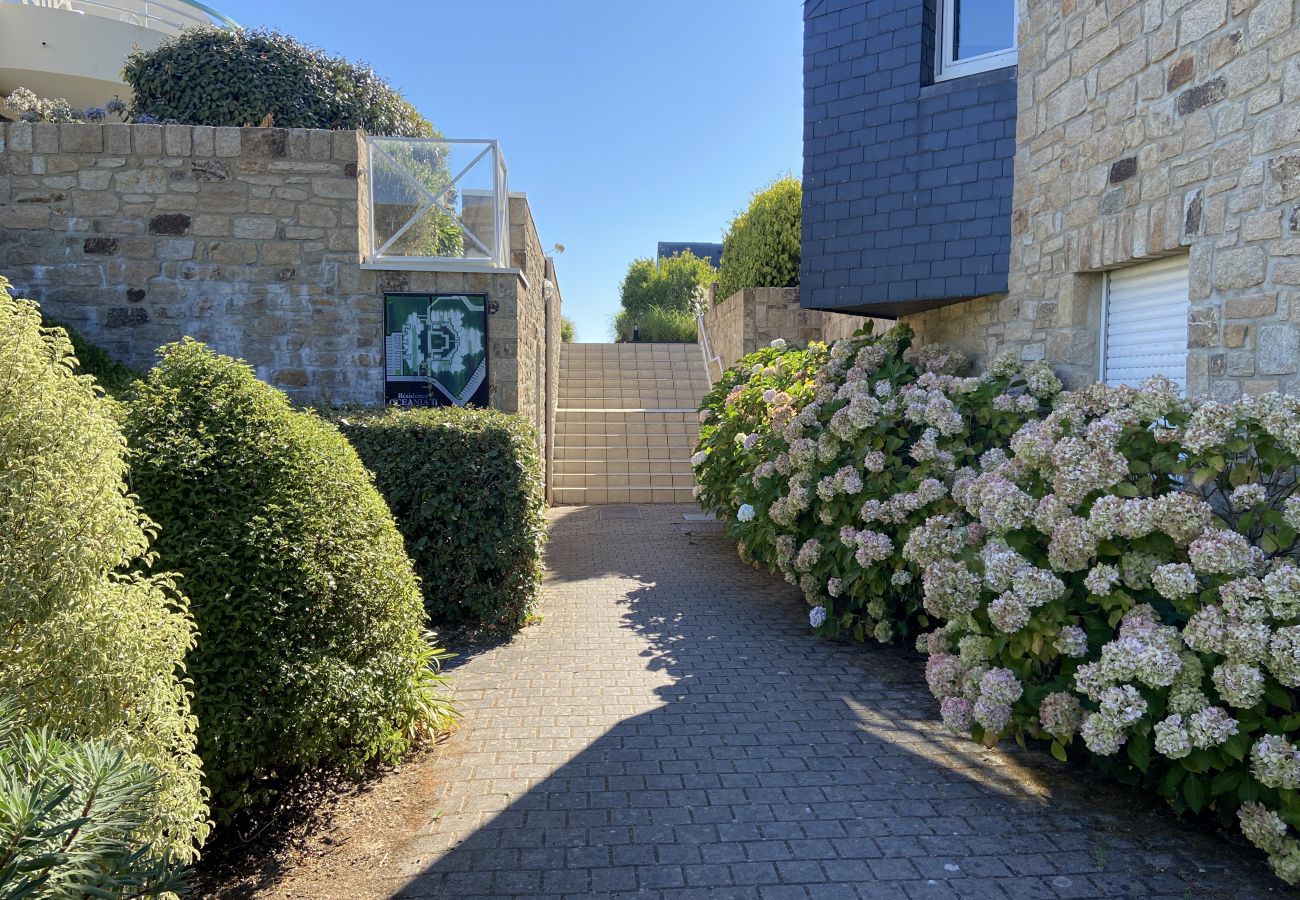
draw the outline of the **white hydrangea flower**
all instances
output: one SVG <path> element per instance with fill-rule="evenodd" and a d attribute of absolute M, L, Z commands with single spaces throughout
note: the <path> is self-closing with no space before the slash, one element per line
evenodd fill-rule
<path fill-rule="evenodd" d="M 703 464 L 708 458 L 708 454 L 704 451 L 699 451 L 692 455 L 690 461 L 692 468 L 697 468 Z"/>
<path fill-rule="evenodd" d="M 779 337 L 770 342 L 770 347 L 774 349 L 783 349 L 787 346 L 787 342 L 783 339 Z"/>
<path fill-rule="evenodd" d="M 1241 485 L 1233 489 L 1229 496 L 1230 503 L 1238 510 L 1247 510 L 1265 504 L 1267 500 L 1267 491 L 1263 485 L 1251 483 Z"/>
<path fill-rule="evenodd" d="M 755 516 L 755 508 L 750 504 L 747 503 L 740 506 L 737 513 L 737 520 L 741 522 L 749 522 L 754 520 Z"/>

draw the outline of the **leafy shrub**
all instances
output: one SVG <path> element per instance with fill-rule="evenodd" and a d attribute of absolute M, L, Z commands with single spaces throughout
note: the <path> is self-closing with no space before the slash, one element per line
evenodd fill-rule
<path fill-rule="evenodd" d="M 525 419 L 493 410 L 446 407 L 348 414 L 339 420 L 341 427 L 370 471 L 397 521 L 422 584 L 425 607 L 432 622 L 441 626 L 468 626 L 507 631 L 522 626 L 532 613 L 540 591 L 542 545 L 545 535 L 543 480 L 535 429 Z"/>
<path fill-rule="evenodd" d="M 715 281 L 718 273 L 707 259 L 696 257 L 691 251 L 687 250 L 668 258 L 657 260 L 646 258 L 634 260 L 620 285 L 620 301 L 622 308 L 633 320 L 655 307 L 668 311 L 689 312 L 707 287 Z"/>
<path fill-rule="evenodd" d="M 340 129 L 361 129 L 376 135 L 431 136 L 434 130 L 403 97 L 371 69 L 325 53 L 276 31 L 213 28 L 192 29 L 165 41 L 154 50 L 135 50 L 126 60 L 123 76 L 133 93 L 132 116 L 175 120 L 183 124 L 218 126 L 255 126 L 268 121 L 278 127 Z"/>
<path fill-rule="evenodd" d="M 627 310 L 622 310 L 616 315 L 613 325 L 614 336 L 617 341 L 631 341 L 635 333 L 640 341 L 655 342 L 693 342 L 697 340 L 697 319 L 693 312 L 651 307 L 638 315 L 634 315 Z"/>
<path fill-rule="evenodd" d="M 699 485 L 697 501 L 729 524 L 733 537 L 737 537 L 737 516 L 742 505 L 749 503 L 753 490 L 750 480 L 757 463 L 778 439 L 773 405 L 801 409 L 811 400 L 816 388 L 816 376 L 828 359 L 829 347 L 819 341 L 802 348 L 779 339 L 769 346 L 746 356 L 729 367 L 701 402 L 699 439 L 692 462 Z M 774 565 L 773 541 L 763 541 L 761 529 L 746 533 L 749 540 L 741 545 L 744 558 Z"/>
<path fill-rule="evenodd" d="M 731 529 L 751 558 L 777 568 L 802 589 L 811 607 L 810 621 L 821 633 L 887 641 L 929 624 L 920 606 L 916 567 L 903 554 L 913 529 L 951 507 L 947 486 L 957 474 L 1003 442 L 1061 388 L 1058 380 L 1042 365 L 1025 372 L 1013 358 L 1001 357 L 991 373 L 975 379 L 955 375 L 967 365 L 961 354 L 930 347 L 911 353 L 911 330 L 899 325 L 877 338 L 869 328 L 817 358 L 818 367 L 811 381 L 806 380 L 807 359 L 795 365 L 801 387 L 793 394 L 771 381 L 790 381 L 780 365 L 767 358 L 741 361 L 740 378 L 749 365 L 749 379 L 736 384 L 718 404 L 716 394 L 710 397 L 716 417 L 703 425 L 696 463 L 713 498 L 713 454 L 719 451 L 733 496 L 713 508 L 726 514 L 740 500 Z M 756 431 L 734 434 L 723 423 L 738 420 L 758 423 Z"/>
<path fill-rule="evenodd" d="M 576 331 L 575 324 L 569 317 L 562 317 L 561 322 L 561 341 L 565 343 L 571 343 L 575 341 L 576 337 Z"/>
<path fill-rule="evenodd" d="M 1295 690 L 1300 684 L 1300 511 L 1296 480 L 1300 467 L 1300 400 L 1275 394 L 1228 403 L 1184 401 L 1173 383 L 1155 378 L 1140 390 L 1094 386 L 1073 395 L 1043 422 L 1027 424 L 1011 441 L 1013 456 L 954 488 L 966 518 L 929 526 L 925 605 L 950 621 L 927 639 L 929 680 L 950 727 L 990 743 L 1005 734 L 1047 738 L 1062 759 L 1077 734 L 1093 760 L 1123 781 L 1154 789 L 1179 809 L 1237 813 L 1246 836 L 1268 853 L 1276 872 L 1291 884 L 1300 881 L 1300 841 L 1290 829 L 1300 828 L 1300 751 L 1296 747 L 1300 719 Z"/>
<path fill-rule="evenodd" d="M 75 370 L 79 374 L 92 376 L 97 384 L 111 397 L 122 398 L 139 381 L 140 375 L 135 370 L 112 358 L 102 349 L 89 341 L 77 331 L 64 323 L 53 320 L 45 320 L 48 328 L 62 328 L 71 344 L 76 363 Z"/>
<path fill-rule="evenodd" d="M 134 897 L 167 895 L 186 889 L 181 862 L 167 852 L 156 852 L 148 843 L 160 779 L 150 767 L 131 759 L 122 751 L 100 742 L 63 742 L 44 731 L 20 730 L 7 710 L 0 717 L 0 895 L 7 897 Z"/>
<path fill-rule="evenodd" d="M 777 180 L 754 195 L 747 209 L 733 220 L 724 238 L 717 284 L 717 300 L 723 300 L 746 287 L 785 287 L 798 285 L 801 247 L 801 182 L 792 176 Z"/>
<path fill-rule="evenodd" d="M 105 107 L 93 107 L 83 110 L 74 108 L 65 98 L 41 98 L 28 88 L 16 87 L 7 97 L 0 97 L 0 106 L 14 113 L 20 121 L 29 122 L 71 123 L 104 122 L 112 115 L 121 120 L 125 119 L 126 104 L 116 97 L 109 101 Z"/>
<path fill-rule="evenodd" d="M 155 548 L 162 563 L 183 573 L 201 638 L 187 661 L 194 683 L 200 754 L 219 820 L 274 793 L 282 777 L 327 764 L 353 769 L 374 758 L 392 760 L 410 744 L 412 729 L 445 723 L 417 721 L 422 710 L 439 709 L 437 698 L 422 695 L 430 686 L 430 651 L 420 632 L 424 618 L 418 585 L 391 516 L 365 468 L 338 430 L 312 413 L 292 410 L 284 394 L 257 381 L 248 365 L 216 354 L 190 339 L 163 348 L 161 360 L 128 405 L 127 431 L 132 453 L 132 482 L 146 511 L 162 526 Z"/>
<path fill-rule="evenodd" d="M 62 330 L 43 328 L 36 305 L 10 298 L 5 280 L 0 278 L 0 561 L 0 622 L 0 696 L 11 698 L 16 726 L 29 730 L 47 729 L 71 741 L 107 741 L 158 772 L 158 782 L 143 801 L 149 814 L 142 833 L 182 861 L 191 859 L 208 832 L 208 815 L 195 748 L 195 725 L 183 676 L 185 653 L 194 643 L 193 622 L 169 575 L 147 573 L 153 527 L 126 492 L 126 445 L 110 404 L 96 392 L 92 379 L 74 375 L 71 346 Z"/>

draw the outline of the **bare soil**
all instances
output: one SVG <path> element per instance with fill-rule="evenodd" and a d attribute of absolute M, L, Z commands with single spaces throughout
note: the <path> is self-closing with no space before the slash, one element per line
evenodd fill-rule
<path fill-rule="evenodd" d="M 360 780 L 332 776 L 294 787 L 291 802 L 266 814 L 264 827 L 235 826 L 227 830 L 228 838 L 206 851 L 195 877 L 195 896 L 220 900 L 271 900 L 351 900 L 386 896 L 393 883 L 389 857 L 400 858 L 400 849 L 430 823 L 435 768 L 441 747 L 436 743 L 411 752 L 400 765 L 375 771 Z"/>

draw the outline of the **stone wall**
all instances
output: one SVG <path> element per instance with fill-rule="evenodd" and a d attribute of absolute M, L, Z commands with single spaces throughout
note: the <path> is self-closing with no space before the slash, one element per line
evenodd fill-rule
<path fill-rule="evenodd" d="M 746 288 L 719 302 L 713 303 L 705 315 L 705 325 L 714 354 L 721 357 L 724 368 L 728 367 L 738 359 L 768 344 L 778 337 L 793 343 L 805 343 L 816 340 L 833 341 L 850 335 L 868 320 L 859 316 L 800 308 L 800 288 L 789 288 Z M 892 325 L 888 320 L 876 320 L 878 329 Z"/>
<path fill-rule="evenodd" d="M 1036 342 L 1030 339 L 1037 333 L 1035 321 L 1017 319 L 1018 306 L 1011 302 L 1005 294 L 977 298 L 960 304 L 900 318 L 915 330 L 915 345 L 941 344 L 957 348 L 971 358 L 977 368 L 981 368 L 1001 350 L 1010 347 L 1017 349 L 1026 360 L 1045 357 L 1045 339 L 1041 338 Z"/>
<path fill-rule="evenodd" d="M 922 315 L 923 330 L 969 346 L 983 343 L 986 354 L 1008 346 L 1028 358 L 1046 358 L 1075 386 L 1098 376 L 1102 271 L 1147 259 L 1185 252 L 1190 266 L 1188 389 L 1193 394 L 1226 397 L 1277 389 L 1300 393 L 1300 40 L 1292 0 L 1132 0 L 1106 4 L 1076 0 L 1021 0 L 1018 142 L 1009 296 Z"/>
<path fill-rule="evenodd" d="M 513 264 L 519 271 L 471 272 L 387 271 L 361 266 L 370 236 L 365 204 L 364 137 L 355 131 L 132 125 L 67 125 L 0 123 L 0 272 L 12 280 L 18 294 L 38 301 L 49 316 L 66 321 L 115 357 L 141 370 L 151 366 L 157 346 L 188 335 L 204 341 L 218 351 L 247 359 L 262 378 L 303 403 L 383 403 L 383 293 L 390 291 L 486 292 L 493 310 L 488 324 L 490 403 L 532 418 L 545 438 L 546 321 L 558 342 L 560 306 L 558 287 L 544 300 L 548 266 L 524 196 L 510 198 Z"/>

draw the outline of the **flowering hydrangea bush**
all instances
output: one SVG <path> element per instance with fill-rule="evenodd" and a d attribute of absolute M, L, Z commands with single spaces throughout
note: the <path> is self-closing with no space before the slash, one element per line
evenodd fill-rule
<path fill-rule="evenodd" d="M 820 633 L 888 641 L 928 622 L 919 602 L 918 568 L 910 555 L 945 552 L 942 548 L 909 546 L 913 528 L 951 507 L 948 486 L 956 473 L 1002 461 L 997 450 L 1027 418 L 1040 416 L 1044 402 L 1060 391 L 1060 383 L 1044 365 L 1024 371 L 1017 360 L 1002 357 L 980 378 L 958 377 L 967 360 L 955 351 L 938 348 L 911 349 L 911 329 L 900 325 L 879 336 L 868 329 L 826 350 L 804 351 L 776 348 L 783 356 L 797 355 L 798 385 L 768 385 L 771 349 L 743 360 L 705 403 L 706 420 L 695 462 L 702 486 L 701 503 L 728 518 L 747 558 L 774 567 L 802 589 L 813 611 L 809 621 Z M 712 420 L 742 423 L 726 429 Z M 721 497 L 715 483 L 727 488 Z"/>
<path fill-rule="evenodd" d="M 815 376 L 828 357 L 829 347 L 815 342 L 806 347 L 789 346 L 781 339 L 770 346 L 745 357 L 726 371 L 701 404 L 699 441 L 691 461 L 699 484 L 697 498 L 702 506 L 732 524 L 733 537 L 742 537 L 736 523 L 753 523 L 756 516 L 750 483 L 754 469 L 766 460 L 772 444 L 779 440 L 774 424 L 790 417 L 812 398 Z M 749 560 L 770 561 L 773 557 L 772 546 L 762 546 L 762 529 L 743 529 L 747 543 L 741 545 L 742 556 Z"/>
<path fill-rule="evenodd" d="M 1281 878 L 1300 882 L 1300 798 L 1300 721 L 1294 688 L 1300 687 L 1300 504 L 1300 399 L 1273 395 L 1225 403 L 1185 401 L 1173 383 L 1155 378 L 1139 389 L 1096 385 L 1064 397 L 1050 416 L 1024 425 L 1011 439 L 1003 459 L 953 478 L 956 513 L 932 518 L 912 535 L 913 559 L 923 567 L 923 608 L 945 623 L 919 642 L 929 654 L 925 675 L 948 727 L 989 743 L 1003 736 L 1046 738 L 1060 759 L 1073 744 L 1125 782 L 1154 788 L 1179 808 L 1237 813 L 1245 836 L 1266 852 Z"/>

